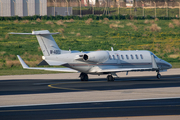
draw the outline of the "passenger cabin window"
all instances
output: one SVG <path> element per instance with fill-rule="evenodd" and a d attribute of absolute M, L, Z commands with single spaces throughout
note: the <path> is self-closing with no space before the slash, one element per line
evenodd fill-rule
<path fill-rule="evenodd" d="M 120 58 L 118 54 L 117 55 L 117 59 L 120 60 Z"/>
<path fill-rule="evenodd" d="M 113 58 L 115 61 L 115 56 L 113 54 Z"/>
<path fill-rule="evenodd" d="M 138 59 L 138 55 L 136 53 L 135 57 L 136 55 L 136 59 Z"/>
<path fill-rule="evenodd" d="M 129 59 L 128 55 L 126 55 L 126 58 Z"/>
<path fill-rule="evenodd" d="M 121 58 L 124 59 L 124 57 L 125 56 L 121 55 Z"/>
<path fill-rule="evenodd" d="M 110 56 L 109 54 L 109 59 L 112 60 L 111 54 Z"/>
<path fill-rule="evenodd" d="M 131 55 L 131 59 L 134 59 L 133 55 Z"/>
<path fill-rule="evenodd" d="M 142 54 L 141 53 L 140 56 L 142 60 L 143 58 Z"/>

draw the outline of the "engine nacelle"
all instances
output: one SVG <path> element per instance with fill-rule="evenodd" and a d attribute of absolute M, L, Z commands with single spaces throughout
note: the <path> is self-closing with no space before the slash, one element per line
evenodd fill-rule
<path fill-rule="evenodd" d="M 109 56 L 108 52 L 106 51 L 97 51 L 93 52 L 86 54 L 83 55 L 83 60 L 86 61 L 98 63 L 102 63 L 108 60 Z"/>

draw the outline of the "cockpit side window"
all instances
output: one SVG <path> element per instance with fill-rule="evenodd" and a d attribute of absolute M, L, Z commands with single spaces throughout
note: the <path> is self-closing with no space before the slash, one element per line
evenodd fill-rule
<path fill-rule="evenodd" d="M 110 56 L 109 54 L 109 59 L 112 60 L 111 54 Z"/>

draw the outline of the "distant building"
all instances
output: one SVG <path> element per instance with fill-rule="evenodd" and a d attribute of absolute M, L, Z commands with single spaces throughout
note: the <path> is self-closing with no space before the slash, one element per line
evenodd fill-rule
<path fill-rule="evenodd" d="M 11 4 L 11 0 L 1 0 L 0 3 L 0 15 L 3 16 L 11 16 L 12 11 Z"/>
<path fill-rule="evenodd" d="M 42 16 L 47 15 L 47 0 L 0 0 L 0 16 L 16 16 L 14 15 L 21 16 L 27 16 L 40 15 Z"/>
<path fill-rule="evenodd" d="M 73 13 L 72 7 L 67 7 L 69 8 L 65 7 L 48 7 L 47 10 L 47 15 L 50 16 L 54 16 L 59 15 L 63 16 L 72 15 Z"/>

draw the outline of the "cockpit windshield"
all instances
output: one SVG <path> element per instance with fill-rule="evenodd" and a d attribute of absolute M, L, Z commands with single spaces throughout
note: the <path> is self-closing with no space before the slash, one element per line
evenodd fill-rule
<path fill-rule="evenodd" d="M 156 55 L 151 52 L 149 53 L 155 57 L 153 58 L 158 58 Z"/>

